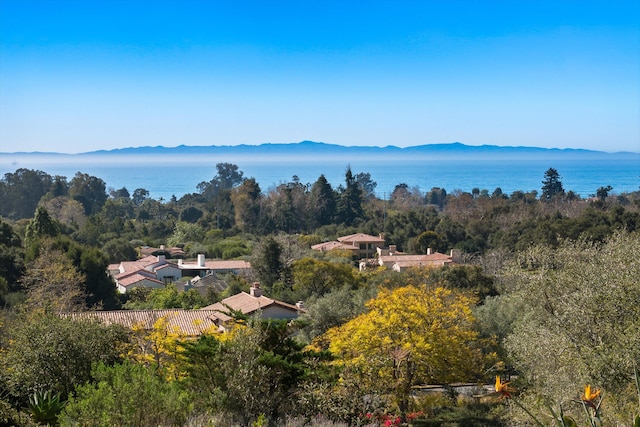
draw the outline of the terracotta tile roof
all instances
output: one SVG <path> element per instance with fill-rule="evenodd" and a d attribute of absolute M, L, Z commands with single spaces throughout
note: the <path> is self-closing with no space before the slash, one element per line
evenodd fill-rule
<path fill-rule="evenodd" d="M 120 263 L 121 271 L 128 272 L 141 270 L 152 264 L 158 263 L 158 257 L 150 255 L 135 261 L 124 261 Z"/>
<path fill-rule="evenodd" d="M 132 275 L 139 274 L 143 275 L 146 277 L 153 278 L 157 277 L 153 273 L 143 269 L 139 270 L 135 270 L 129 271 L 122 273 L 117 274 L 113 277 L 117 280 L 119 280 L 128 277 Z"/>
<path fill-rule="evenodd" d="M 386 241 L 382 238 L 362 233 L 358 233 L 354 234 L 340 237 L 337 240 L 340 242 L 353 242 L 374 243 L 383 243 Z"/>
<path fill-rule="evenodd" d="M 417 262 L 436 262 L 451 261 L 451 257 L 447 255 L 440 253 L 436 252 L 428 255 L 427 254 L 415 255 L 392 255 L 380 256 L 379 259 L 380 261 L 385 263 L 398 262 L 406 262 L 410 261 Z"/>
<path fill-rule="evenodd" d="M 118 324 L 130 328 L 137 325 L 141 325 L 145 329 L 150 330 L 155 322 L 160 318 L 166 316 L 170 326 L 179 328 L 181 333 L 190 336 L 194 336 L 201 335 L 204 331 L 217 330 L 216 320 L 218 320 L 216 312 L 209 310 L 190 310 L 168 309 L 166 310 L 126 310 L 104 311 L 76 312 L 67 314 L 72 318 L 97 319 L 101 321 L 105 324 Z"/>
<path fill-rule="evenodd" d="M 138 272 L 128 273 L 123 276 L 125 277 L 117 277 L 117 281 L 118 285 L 125 287 L 131 286 L 137 283 L 144 281 L 148 281 L 163 285 L 162 281 L 155 279 L 157 278 L 147 276 Z"/>
<path fill-rule="evenodd" d="M 262 295 L 259 297 L 255 297 L 245 292 L 241 292 L 241 293 L 234 295 L 214 304 L 204 307 L 203 310 L 214 310 L 221 314 L 217 315 L 217 317 L 226 322 L 232 318 L 222 313 L 230 311 L 228 307 L 230 307 L 235 310 L 241 311 L 244 314 L 250 315 L 259 310 L 263 310 L 270 306 L 275 305 L 295 311 L 299 311 L 299 308 L 294 305 L 266 297 Z"/>
<path fill-rule="evenodd" d="M 337 250 L 335 249 L 342 250 L 357 250 L 358 248 L 352 245 L 346 244 L 336 241 L 329 241 L 331 242 L 326 242 L 318 244 L 311 246 L 311 249 L 315 250 L 324 251 Z"/>

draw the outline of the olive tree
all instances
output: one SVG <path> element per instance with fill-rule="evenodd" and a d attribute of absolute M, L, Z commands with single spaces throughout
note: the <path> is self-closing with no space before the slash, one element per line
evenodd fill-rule
<path fill-rule="evenodd" d="M 572 401 L 585 384 L 593 384 L 604 390 L 603 412 L 611 416 L 625 413 L 625 406 L 637 399 L 632 384 L 634 369 L 640 367 L 640 239 L 638 234 L 619 233 L 614 235 L 603 243 L 565 242 L 555 249 L 539 246 L 520 253 L 515 263 L 501 279 L 507 285 L 501 300 L 501 305 L 520 307 L 511 331 L 505 340 L 505 345 L 516 367 L 531 387 L 531 394 L 556 401 L 570 409 Z"/>

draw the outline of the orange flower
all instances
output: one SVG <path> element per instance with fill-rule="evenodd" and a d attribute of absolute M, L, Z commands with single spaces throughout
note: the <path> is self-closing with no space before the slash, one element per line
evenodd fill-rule
<path fill-rule="evenodd" d="M 593 392 L 590 385 L 586 385 L 585 388 L 584 392 L 581 396 L 581 400 L 586 404 L 592 407 L 595 407 L 594 400 L 599 397 L 601 393 L 601 389 L 595 389 Z"/>
<path fill-rule="evenodd" d="M 500 394 L 504 397 L 510 398 L 511 394 L 510 393 L 515 391 L 516 390 L 511 387 L 509 387 L 509 382 L 501 382 L 501 380 L 500 376 L 496 376 L 495 391 Z"/>

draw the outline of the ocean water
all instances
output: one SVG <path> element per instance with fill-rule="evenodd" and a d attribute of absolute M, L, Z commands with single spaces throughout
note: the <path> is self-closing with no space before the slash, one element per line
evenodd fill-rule
<path fill-rule="evenodd" d="M 51 175 L 63 175 L 69 180 L 79 171 L 105 180 L 108 189 L 126 187 L 131 193 L 138 188 L 148 189 L 152 198 L 168 200 L 174 195 L 178 198 L 185 194 L 197 192 L 197 185 L 201 182 L 211 180 L 217 173 L 215 165 L 221 162 L 235 163 L 247 178 L 255 178 L 264 193 L 280 184 L 292 181 L 295 175 L 301 183 L 312 185 L 322 173 L 334 188 L 343 185 L 347 167 L 351 167 L 352 173 L 369 173 L 377 185 L 375 191 L 377 198 L 388 198 L 396 186 L 402 182 L 425 193 L 434 187 L 444 188 L 449 193 L 458 190 L 470 192 L 473 188 L 486 189 L 490 193 L 499 186 L 507 195 L 517 190 L 540 192 L 545 171 L 551 167 L 557 169 L 566 191 L 571 190 L 584 197 L 594 194 L 599 187 L 609 185 L 613 187 L 613 195 L 640 190 L 640 155 L 618 155 L 599 158 L 558 158 L 523 160 L 468 159 L 458 160 L 412 160 L 390 159 L 386 160 L 336 159 L 308 160 L 248 159 L 229 160 L 223 159 L 197 158 L 189 160 L 177 159 L 110 161 L 63 161 L 41 157 L 35 159 L 25 158 L 0 158 L 0 175 L 22 168 L 41 170 Z"/>

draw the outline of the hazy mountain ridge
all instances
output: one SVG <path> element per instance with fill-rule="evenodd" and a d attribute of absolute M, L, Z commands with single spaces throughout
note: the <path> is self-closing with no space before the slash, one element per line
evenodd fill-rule
<path fill-rule="evenodd" d="M 600 155 L 623 154 L 640 155 L 640 153 L 626 153 L 622 152 L 614 153 L 583 149 L 568 149 L 515 146 L 500 146 L 492 145 L 470 146 L 458 142 L 412 146 L 403 148 L 391 145 L 383 147 L 371 146 L 347 146 L 309 141 L 303 141 L 296 143 L 266 143 L 258 145 L 242 145 L 232 146 L 226 145 L 194 146 L 182 145 L 175 147 L 153 146 L 134 147 L 94 151 L 76 154 L 70 154 L 51 152 L 24 152 L 0 153 L 4 155 L 41 155 L 61 157 L 109 156 L 154 156 L 225 155 L 252 156 L 301 156 L 316 155 L 320 156 L 353 155 L 378 157 L 392 155 L 396 157 L 411 156 L 443 156 L 486 155 L 510 157 L 560 155 Z"/>

